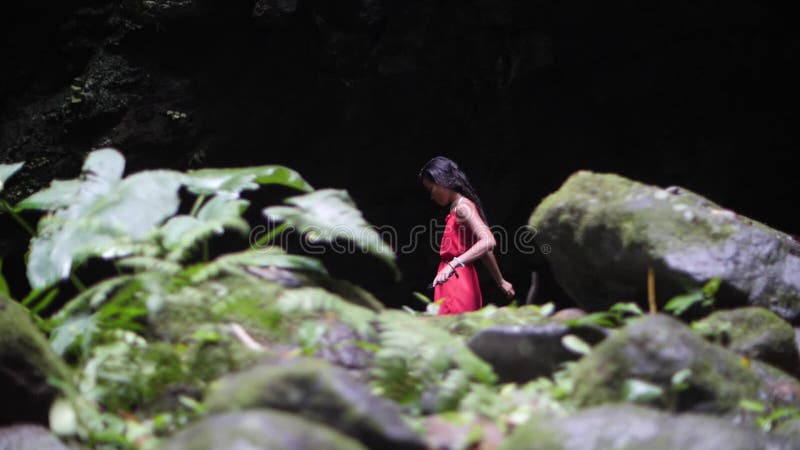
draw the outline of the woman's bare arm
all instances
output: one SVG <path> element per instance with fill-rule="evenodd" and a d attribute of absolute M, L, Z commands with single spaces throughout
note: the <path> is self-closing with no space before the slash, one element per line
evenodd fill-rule
<path fill-rule="evenodd" d="M 481 258 L 488 253 L 492 252 L 496 244 L 494 237 L 488 227 L 483 221 L 480 215 L 472 202 L 468 201 L 459 205 L 455 208 L 456 218 L 459 222 L 464 223 L 467 229 L 472 232 L 476 239 L 473 245 L 462 254 L 457 256 L 460 261 L 465 264 Z"/>
<path fill-rule="evenodd" d="M 482 255 L 481 260 L 487 269 L 495 283 L 500 288 L 503 278 L 500 269 L 493 252 L 488 252 L 483 256 Z"/>

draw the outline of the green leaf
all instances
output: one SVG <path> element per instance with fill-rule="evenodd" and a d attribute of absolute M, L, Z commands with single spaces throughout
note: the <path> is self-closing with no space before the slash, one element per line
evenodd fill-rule
<path fill-rule="evenodd" d="M 570 334 L 562 337 L 561 342 L 564 347 L 573 352 L 577 354 L 584 355 L 588 355 L 591 351 L 591 346 L 587 343 L 575 335 Z"/>
<path fill-rule="evenodd" d="M 623 393 L 626 401 L 639 402 L 648 402 L 660 398 L 663 394 L 663 390 L 661 387 L 645 381 L 636 379 L 627 379 L 623 386 Z"/>
<path fill-rule="evenodd" d="M 571 320 L 565 322 L 565 325 L 572 327 L 576 327 L 590 325 L 595 325 L 605 327 L 615 327 L 618 323 L 618 318 L 617 314 L 606 312 L 595 312 L 580 318 Z"/>
<path fill-rule="evenodd" d="M 625 303 L 616 303 L 608 310 L 612 312 L 626 313 L 637 316 L 640 316 L 644 314 L 640 307 L 636 303 L 629 302 Z"/>
<path fill-rule="evenodd" d="M 184 247 L 188 244 L 190 245 L 195 242 L 195 237 L 190 235 L 195 230 L 201 228 L 202 224 L 200 220 L 192 216 L 186 215 L 178 215 L 171 218 L 159 229 L 162 244 L 166 250 L 174 250 Z"/>
<path fill-rule="evenodd" d="M 205 169 L 187 172 L 186 186 L 189 191 L 199 195 L 208 195 L 226 192 L 238 195 L 242 190 L 256 190 L 260 185 L 269 184 L 279 184 L 307 192 L 313 189 L 298 173 L 288 168 L 277 165 L 262 166 L 241 168 Z"/>
<path fill-rule="evenodd" d="M 0 164 L 0 193 L 3 190 L 5 182 L 15 173 L 23 166 L 24 162 L 18 162 L 20 163 L 4 164 Z"/>
<path fill-rule="evenodd" d="M 133 269 L 137 271 L 155 271 L 160 273 L 172 275 L 179 272 L 184 268 L 179 264 L 154 257 L 146 256 L 133 256 L 119 260 L 118 265 L 122 267 Z"/>
<path fill-rule="evenodd" d="M 704 285 L 702 290 L 703 294 L 706 298 L 712 298 L 718 291 L 721 285 L 721 277 L 715 277 L 708 282 Z"/>
<path fill-rule="evenodd" d="M 417 291 L 413 292 L 414 299 L 415 298 L 425 304 L 431 304 L 432 302 L 428 297 L 421 293 Z"/>
<path fill-rule="evenodd" d="M 20 210 L 26 210 L 30 209 L 39 210 L 53 210 L 69 206 L 75 199 L 82 184 L 82 181 L 76 179 L 63 181 L 57 180 L 52 181 L 49 187 L 39 191 L 24 199 L 15 205 L 15 209 Z"/>
<path fill-rule="evenodd" d="M 176 212 L 180 202 L 178 195 L 178 191 L 184 176 L 178 172 L 162 170 L 140 172 L 132 175 L 120 182 L 118 187 L 110 192 L 103 198 L 95 202 L 86 210 L 86 214 L 94 220 L 101 220 L 113 229 L 118 230 L 134 239 L 142 238 L 154 227 Z"/>
<path fill-rule="evenodd" d="M 395 275 L 399 278 L 399 272 L 395 263 L 396 256 L 390 247 L 382 240 L 377 232 L 367 223 L 346 191 L 331 189 L 323 189 L 305 195 L 292 197 L 286 200 L 291 206 L 275 206 L 264 209 L 263 214 L 272 220 L 283 221 L 303 234 L 312 243 L 321 241 L 334 244 L 332 251 L 348 251 L 355 250 L 352 245 L 383 260 L 395 271 Z M 345 241 L 349 245 L 339 245 L 338 240 Z"/>
<path fill-rule="evenodd" d="M 740 409 L 747 411 L 758 413 L 763 413 L 765 410 L 765 406 L 761 402 L 750 400 L 744 399 L 739 401 L 738 405 Z"/>
<path fill-rule="evenodd" d="M 203 222 L 214 222 L 224 224 L 237 219 L 241 220 L 241 216 L 249 205 L 249 201 L 218 195 L 209 200 L 198 212 L 196 217 Z M 243 221 L 245 225 L 245 233 L 247 230 L 247 223 Z"/>
<path fill-rule="evenodd" d="M 692 369 L 686 368 L 677 372 L 671 377 L 671 381 L 672 389 L 675 391 L 683 390 L 689 387 L 688 383 L 687 383 L 692 374 Z"/>
<path fill-rule="evenodd" d="M 52 348 L 59 356 L 63 356 L 68 348 L 80 337 L 86 339 L 88 335 L 96 331 L 97 327 L 93 316 L 86 314 L 79 314 L 68 318 L 62 323 L 54 328 L 50 335 L 50 343 Z"/>
<path fill-rule="evenodd" d="M 703 301 L 704 297 L 701 291 L 698 291 L 678 296 L 673 298 L 665 305 L 664 310 L 672 313 L 675 315 L 679 316 L 696 304 Z"/>
<path fill-rule="evenodd" d="M 88 155 L 83 165 L 82 170 L 83 174 L 94 178 L 99 181 L 110 184 L 113 184 L 121 179 L 124 172 L 125 164 L 125 157 L 115 149 L 107 148 L 93 151 Z"/>
<path fill-rule="evenodd" d="M 555 305 L 551 302 L 549 302 L 542 305 L 537 305 L 535 306 L 539 309 L 539 313 L 543 316 L 547 317 L 552 315 L 553 314 L 555 310 Z"/>
<path fill-rule="evenodd" d="M 91 305 L 98 305 L 103 303 L 114 291 L 135 279 L 130 275 L 122 275 L 101 281 L 93 285 L 85 291 L 68 301 L 49 321 L 56 326 L 63 323 L 71 317 L 82 312 L 89 311 Z"/>
<path fill-rule="evenodd" d="M 241 216 L 249 204 L 248 201 L 225 195 L 217 195 L 203 205 L 195 216 L 183 215 L 173 217 L 159 230 L 164 248 L 170 252 L 166 259 L 173 261 L 179 261 L 185 259 L 190 249 L 215 234 L 222 234 L 227 229 L 233 229 L 243 234 L 247 234 L 250 230 L 249 225 Z"/>
<path fill-rule="evenodd" d="M 115 185 L 111 184 L 121 168 L 112 161 L 95 161 L 87 165 L 95 170 L 106 172 L 82 183 L 75 203 L 65 209 L 58 210 L 55 215 L 57 220 L 50 220 L 40 225 L 39 235 L 32 240 L 27 272 L 32 287 L 41 288 L 68 277 L 74 265 L 79 264 L 94 256 L 109 258 L 126 256 L 138 248 L 135 241 L 142 240 L 162 221 L 176 212 L 179 205 L 178 189 L 184 176 L 177 172 L 157 170 L 141 172 L 130 176 Z"/>
<path fill-rule="evenodd" d="M 7 281 L 6 280 L 2 272 L 3 260 L 0 256 L 0 295 L 10 296 L 10 292 Z"/>

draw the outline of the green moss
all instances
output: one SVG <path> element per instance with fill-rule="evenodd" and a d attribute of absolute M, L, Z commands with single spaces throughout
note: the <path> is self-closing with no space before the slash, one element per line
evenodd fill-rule
<path fill-rule="evenodd" d="M 164 443 L 160 448 L 164 450 L 214 450 L 238 445 L 244 448 L 282 449 L 297 448 L 307 448 L 311 449 L 322 448 L 333 450 L 365 450 L 364 446 L 354 439 L 343 435 L 330 428 L 294 415 L 270 410 L 254 410 L 215 415 L 199 421 L 189 426 Z"/>
<path fill-rule="evenodd" d="M 54 353 L 44 335 L 40 332 L 31 319 L 29 314 L 25 308 L 16 302 L 0 294 L 0 354 L 5 358 L 20 360 L 26 365 L 37 370 L 44 379 L 51 376 L 66 382 L 70 382 L 72 378 L 69 370 L 64 362 Z"/>
<path fill-rule="evenodd" d="M 535 417 L 528 422 L 516 427 L 500 447 L 500 450 L 534 449 L 539 450 L 563 450 L 567 448 L 566 443 L 568 436 L 559 429 L 553 426 L 552 419 L 545 417 Z"/>
<path fill-rule="evenodd" d="M 800 369 L 800 357 L 795 341 L 795 333 L 793 327 L 770 310 L 760 307 L 747 307 L 716 312 L 703 319 L 692 324 L 692 328 L 707 340 L 724 346 L 739 354 L 752 358 L 759 359 L 794 373 Z"/>
<path fill-rule="evenodd" d="M 510 306 L 499 308 L 493 305 L 488 305 L 480 310 L 456 315 L 434 316 L 425 319 L 432 325 L 456 335 L 468 338 L 473 336 L 481 330 L 496 325 L 521 325 L 544 324 L 549 322 L 547 315 L 543 314 L 539 306 L 531 305 L 518 307 Z"/>
<path fill-rule="evenodd" d="M 774 342 L 783 341 L 794 342 L 794 331 L 791 325 L 769 310 L 762 307 L 746 307 L 733 310 L 721 311 L 713 313 L 704 319 L 697 322 L 697 326 L 703 329 L 706 337 L 720 343 L 729 342 L 731 349 L 749 343 L 756 343 L 769 340 Z"/>
<path fill-rule="evenodd" d="M 572 240 L 579 243 L 591 238 L 592 234 L 598 230 L 619 234 L 623 248 L 646 244 L 655 246 L 655 251 L 667 250 L 679 237 L 684 245 L 687 239 L 697 243 L 722 242 L 737 230 L 729 218 L 710 212 L 710 207 L 716 207 L 713 203 L 705 201 L 700 205 L 700 197 L 692 193 L 687 193 L 677 196 L 668 193 L 657 187 L 639 183 L 614 174 L 601 174 L 585 171 L 581 171 L 571 175 L 558 191 L 545 198 L 530 217 L 529 224 L 538 229 L 550 229 L 554 226 L 564 225 L 573 230 Z"/>
<path fill-rule="evenodd" d="M 734 411 L 740 400 L 760 398 L 761 384 L 757 376 L 742 365 L 738 356 L 733 353 L 705 342 L 679 321 L 663 315 L 657 315 L 635 320 L 594 348 L 592 353 L 579 362 L 575 372 L 575 399 L 580 404 L 586 406 L 625 401 L 624 382 L 628 379 L 638 379 L 661 387 L 665 395 L 654 403 L 659 406 L 672 409 L 712 411 L 721 413 Z M 671 384 L 672 375 L 687 369 L 691 371 L 685 388 L 676 391 Z"/>

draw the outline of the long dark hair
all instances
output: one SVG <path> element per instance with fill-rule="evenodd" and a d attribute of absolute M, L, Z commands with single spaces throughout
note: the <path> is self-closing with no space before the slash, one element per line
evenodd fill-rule
<path fill-rule="evenodd" d="M 453 190 L 468 198 L 476 205 L 483 221 L 488 225 L 488 222 L 479 198 L 475 190 L 470 183 L 465 173 L 460 169 L 456 163 L 448 158 L 441 156 L 437 156 L 428 161 L 422 168 L 419 173 L 419 179 L 435 183 Z"/>

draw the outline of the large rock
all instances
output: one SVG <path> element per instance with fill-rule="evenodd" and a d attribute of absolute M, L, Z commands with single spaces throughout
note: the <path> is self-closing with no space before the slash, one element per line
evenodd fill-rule
<path fill-rule="evenodd" d="M 766 362 L 796 376 L 800 374 L 800 356 L 795 339 L 795 332 L 792 326 L 770 311 L 760 307 L 750 307 L 716 312 L 703 319 L 692 324 L 693 329 L 710 341 L 724 346 L 741 355 Z"/>
<path fill-rule="evenodd" d="M 795 442 L 800 442 L 800 418 L 796 418 L 779 423 L 778 425 L 774 430 L 774 434 L 786 437 L 786 438 L 791 439 Z"/>
<path fill-rule="evenodd" d="M 0 295 L 0 399 L 0 424 L 23 422 L 47 423 L 50 405 L 57 393 L 56 389 L 47 382 L 48 376 L 67 382 L 72 381 L 68 368 L 55 354 L 47 341 L 31 320 L 27 311 L 16 302 Z"/>
<path fill-rule="evenodd" d="M 366 386 L 352 378 L 344 371 L 319 360 L 301 359 L 273 365 L 264 364 L 220 379 L 211 386 L 207 399 L 209 410 L 213 412 L 263 408 L 270 408 L 295 413 L 308 419 L 323 423 L 357 439 L 370 448 L 424 449 L 424 442 L 402 420 L 399 407 L 384 399 L 372 395 Z"/>
<path fill-rule="evenodd" d="M 0 427 L 0 450 L 71 450 L 62 443 L 46 428 L 39 425 L 21 424 L 7 427 Z"/>
<path fill-rule="evenodd" d="M 539 418 L 517 428 L 504 443 L 501 449 L 510 450 L 522 449 L 537 450 L 598 450 L 615 449 L 638 450 L 706 450 L 710 449 L 743 450 L 761 449 L 782 450 L 798 449 L 798 445 L 785 438 L 763 434 L 757 429 L 734 424 L 719 418 L 696 414 L 672 415 L 644 407 L 631 405 L 607 405 L 579 412 L 573 416 L 564 418 Z"/>
<path fill-rule="evenodd" d="M 552 323 L 547 325 L 503 326 L 492 326 L 481 331 L 467 341 L 469 348 L 478 356 L 492 366 L 501 383 L 510 382 L 524 383 L 539 377 L 552 375 L 562 363 L 578 359 L 581 355 L 573 352 L 563 345 L 562 340 L 567 335 L 575 335 L 590 343 L 596 343 L 605 338 L 606 332 L 600 327 L 591 327 L 571 328 L 565 325 Z"/>
<path fill-rule="evenodd" d="M 570 177 L 559 190 L 545 199 L 531 215 L 530 224 L 538 231 L 537 238 L 550 245 L 552 250 L 547 256 L 557 280 L 569 295 L 585 308 L 592 310 L 606 309 L 618 301 L 641 300 L 646 298 L 646 275 L 648 266 L 655 269 L 657 297 L 662 302 L 717 277 L 724 280 L 718 297 L 724 302 L 766 307 L 790 322 L 800 321 L 800 245 L 789 236 L 727 210 L 693 193 L 680 189 L 663 189 L 638 183 L 616 175 L 580 171 Z"/>
<path fill-rule="evenodd" d="M 214 415 L 194 423 L 163 443 L 159 450 L 219 450 L 223 449 L 240 450 L 295 450 L 318 449 L 341 450 L 366 450 L 363 446 L 356 441 L 320 424 L 283 412 L 264 410 L 255 410 Z"/>
<path fill-rule="evenodd" d="M 642 382 L 660 387 L 664 394 L 650 401 L 656 405 L 673 410 L 723 414 L 736 414 L 740 400 L 766 401 L 776 404 L 795 404 L 793 397 L 786 398 L 773 391 L 774 387 L 738 355 L 728 350 L 705 341 L 679 320 L 663 315 L 653 315 L 635 320 L 596 346 L 590 354 L 579 362 L 575 372 L 575 399 L 580 405 L 589 406 L 626 400 L 631 383 Z M 689 370 L 683 389 L 677 389 L 673 384 L 673 375 Z M 778 381 L 777 369 L 771 368 L 764 376 Z"/>

